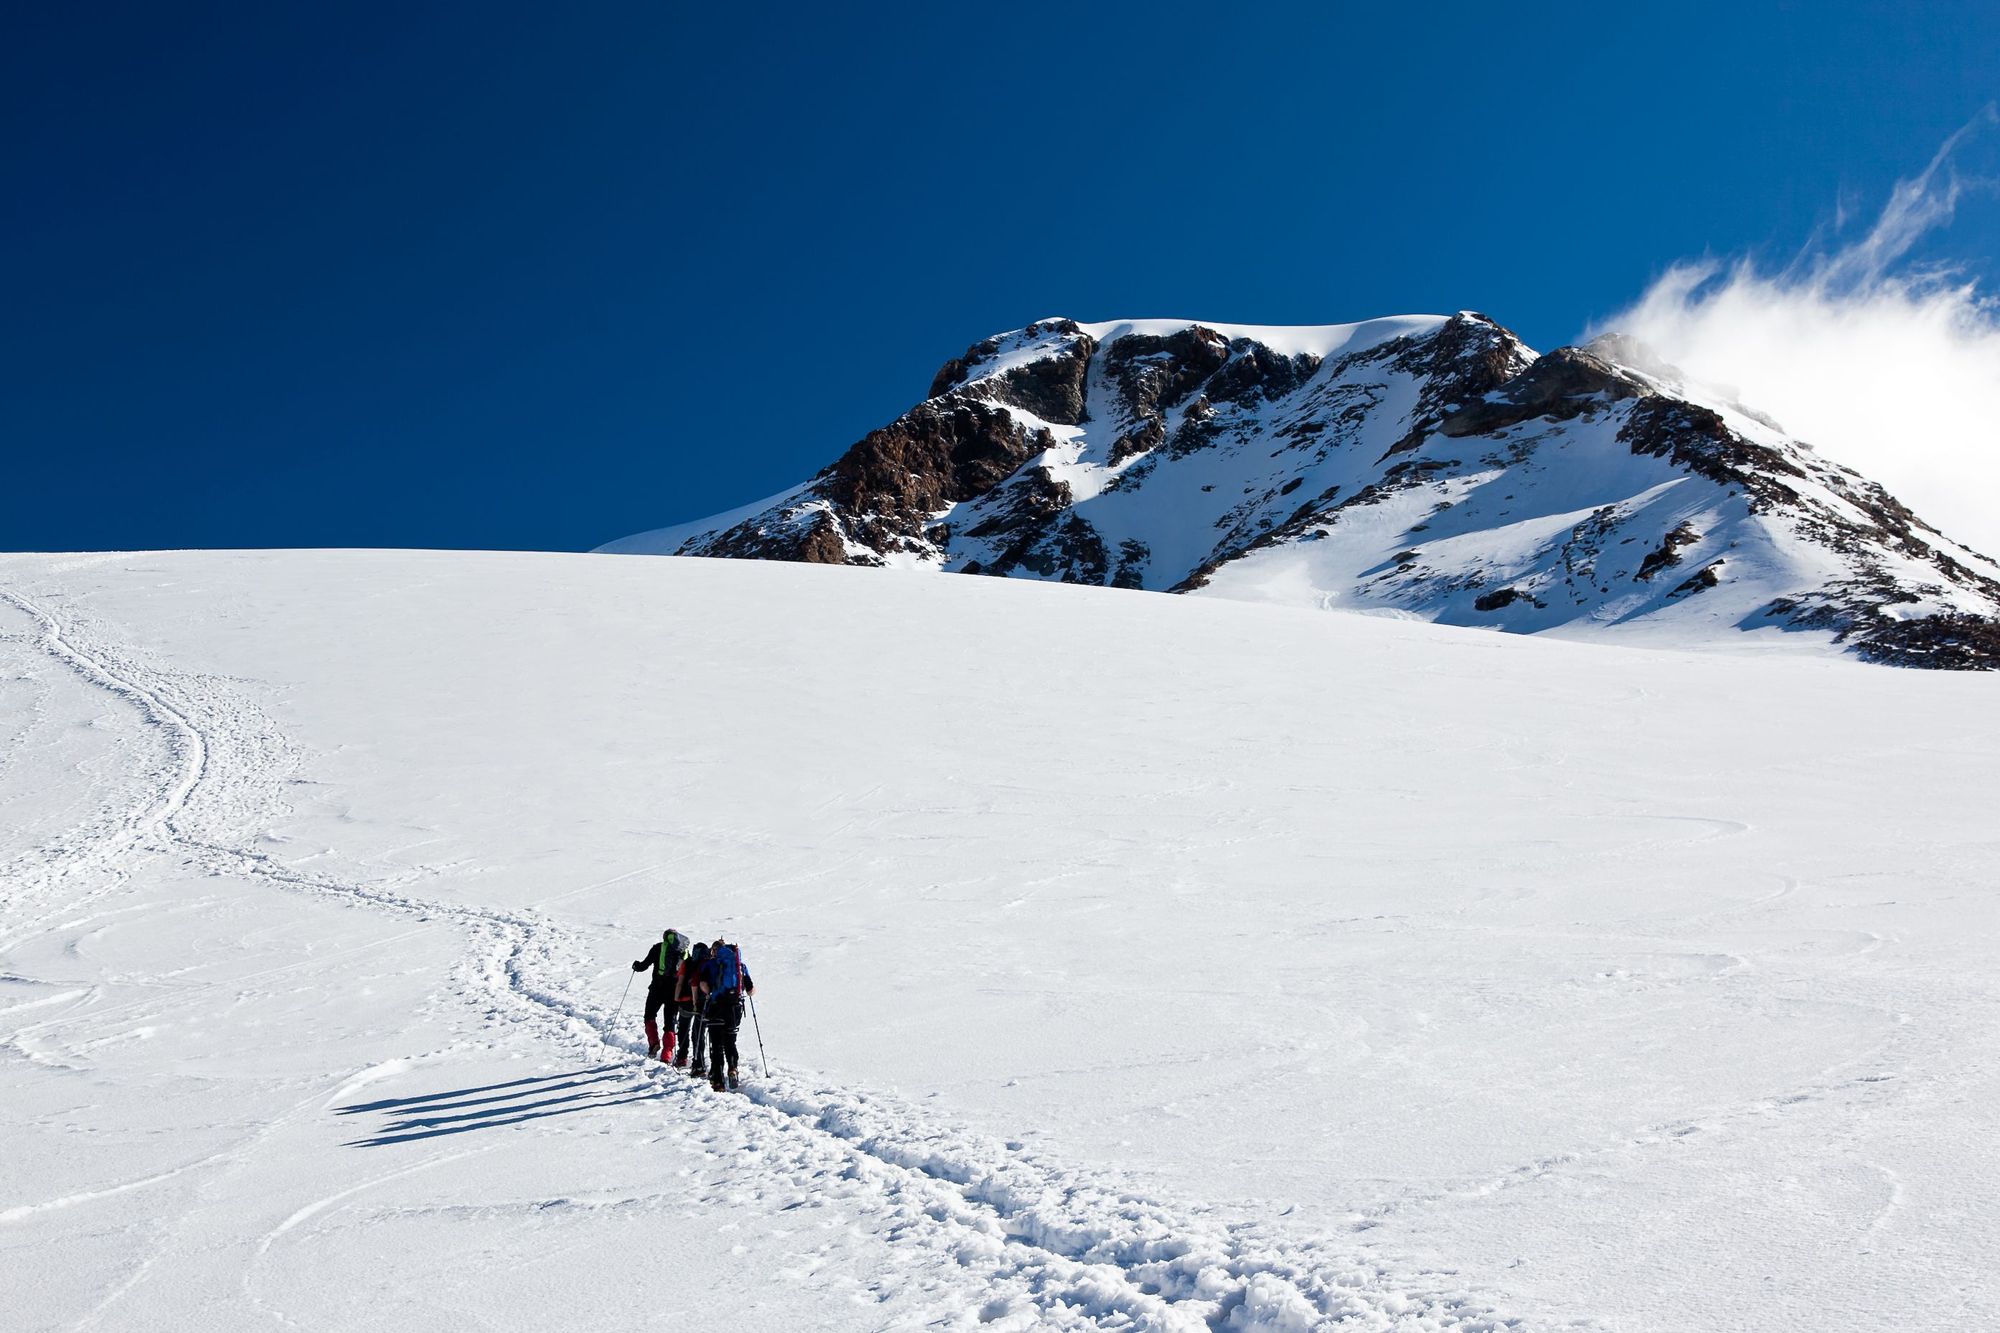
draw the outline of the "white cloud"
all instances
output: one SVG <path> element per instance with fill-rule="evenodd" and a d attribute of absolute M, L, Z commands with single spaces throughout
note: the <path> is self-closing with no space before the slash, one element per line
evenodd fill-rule
<path fill-rule="evenodd" d="M 2000 119 L 1992 108 L 1947 140 L 1920 176 L 1899 182 L 1867 235 L 1845 246 L 1808 253 L 1780 271 L 1766 274 L 1750 260 L 1682 262 L 1668 269 L 1635 304 L 1597 327 L 1632 334 L 1698 380 L 1725 386 L 1827 456 L 1879 481 L 1944 533 L 1987 553 L 2000 555 L 2000 306 L 1972 281 L 1945 269 L 1912 267 L 1904 262 L 1917 239 L 1950 221 L 1968 183 L 1954 168 L 1953 155 L 1968 132 Z"/>

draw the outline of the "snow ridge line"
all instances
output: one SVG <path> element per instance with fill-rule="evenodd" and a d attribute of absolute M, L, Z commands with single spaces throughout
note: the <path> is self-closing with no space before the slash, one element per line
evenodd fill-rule
<path fill-rule="evenodd" d="M 897 1099 L 822 1086 L 782 1073 L 750 1088 L 747 1101 L 718 1097 L 684 1084 L 665 1090 L 683 1134 L 756 1147 L 760 1170 L 884 1216 L 882 1231 L 898 1242 L 915 1242 L 960 1269 L 980 1320 L 1001 1328 L 1120 1328 L 1170 1331 L 1356 1329 L 1491 1333 L 1525 1328 L 1447 1272 L 1395 1265 L 1361 1245 L 1289 1240 L 1211 1209 L 1179 1209 L 1131 1195 L 1107 1175 L 1060 1167 L 1019 1149 L 932 1124 Z M 265 773 L 233 771 L 217 758 L 239 749 L 272 765 L 282 760 L 255 707 L 214 688 L 177 694 L 172 678 L 89 644 L 23 595 L 0 593 L 43 624 L 42 647 L 88 681 L 126 700 L 166 736 L 180 770 L 130 823 L 133 843 L 187 856 L 206 870 L 426 921 L 439 918 L 467 928 L 477 947 L 458 969 L 465 999 L 489 998 L 509 1013 L 487 1009 L 493 1020 L 523 1022 L 584 1058 L 637 1054 L 637 1042 L 617 1034 L 607 1006 L 579 996 L 575 981 L 589 969 L 579 936 L 538 914 L 428 901 L 390 889 L 291 868 L 264 851 L 220 840 L 189 827 L 188 811 L 199 795 L 241 812 Z M 101 858 L 104 844 L 76 859 Z"/>

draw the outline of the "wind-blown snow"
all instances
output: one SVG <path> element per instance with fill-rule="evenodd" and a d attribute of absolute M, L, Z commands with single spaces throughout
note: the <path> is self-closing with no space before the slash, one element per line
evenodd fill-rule
<path fill-rule="evenodd" d="M 587 1326 L 726 1318 L 734 1328 L 1251 1328 L 1980 1329 L 2000 1318 L 1995 1000 L 2000 726 L 1990 677 L 1882 671 L 1834 660 L 1651 652 L 1068 586 L 744 562 L 408 553 L 174 554 L 0 558 L 0 1105 L 0 1297 L 12 1328 Z M 665 924 L 743 941 L 774 1071 L 731 1099 L 639 1064 L 626 965 Z"/>
<path fill-rule="evenodd" d="M 1909 264 L 1909 251 L 1925 234 L 1949 224 L 1968 183 L 1952 160 L 1963 140 L 2000 122 L 1992 104 L 1946 139 L 1924 170 L 1898 183 L 1867 232 L 1831 250 L 1811 247 L 1782 269 L 1768 272 L 1746 257 L 1725 264 L 1711 257 L 1672 264 L 1635 303 L 1599 325 L 1637 336 L 1692 375 L 1729 385 L 1833 458 L 1879 480 L 1950 536 L 1986 553 L 2000 552 L 2000 454 L 1991 445 L 1992 424 L 2000 410 L 2000 304 L 1963 272 Z"/>

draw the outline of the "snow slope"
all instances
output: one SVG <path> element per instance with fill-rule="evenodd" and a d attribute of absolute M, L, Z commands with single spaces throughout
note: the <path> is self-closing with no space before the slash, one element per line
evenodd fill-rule
<path fill-rule="evenodd" d="M 718 1301 L 739 1329 L 914 1327 L 1836 1329 L 1978 1329 L 2000 1322 L 1995 950 L 2000 728 L 1988 677 L 1878 671 L 1840 660 L 1645 651 L 1011 580 L 886 579 L 863 570 L 744 562 L 426 553 L 174 553 L 0 560 L 0 1106 L 0 1302 L 13 1328 L 678 1326 Z M 638 1065 L 626 963 L 666 924 L 743 940 L 775 1069 L 732 1099 Z"/>
<path fill-rule="evenodd" d="M 1902 666 L 2000 668 L 2000 564 L 1939 534 L 1877 485 L 1827 460 L 1724 392 L 1692 382 L 1630 339 L 1610 337 L 1539 356 L 1486 316 L 1463 312 L 1321 327 L 1271 328 L 1160 320 L 1086 324 L 1054 318 L 984 340 L 944 365 L 925 400 L 856 443 L 806 484 L 724 515 L 613 541 L 603 551 L 849 563 L 1185 592 L 1580 638 L 1856 654 Z"/>

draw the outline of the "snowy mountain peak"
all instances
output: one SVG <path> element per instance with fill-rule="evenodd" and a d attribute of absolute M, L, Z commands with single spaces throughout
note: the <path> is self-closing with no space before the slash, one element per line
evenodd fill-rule
<path fill-rule="evenodd" d="M 612 542 L 605 551 L 762 558 L 1016 576 L 1370 611 L 1513 631 L 1691 642 L 1833 643 L 1873 660 L 1950 668 L 2000 666 L 2000 565 L 1941 536 L 1874 483 L 1828 462 L 1719 388 L 1694 384 L 1640 343 L 1614 334 L 1540 356 L 1485 314 L 1465 311 L 1322 326 L 1258 327 L 1170 319 L 1080 323 L 1055 317 L 982 340 L 939 368 L 925 400 L 856 443 L 811 481 L 731 514 Z"/>

